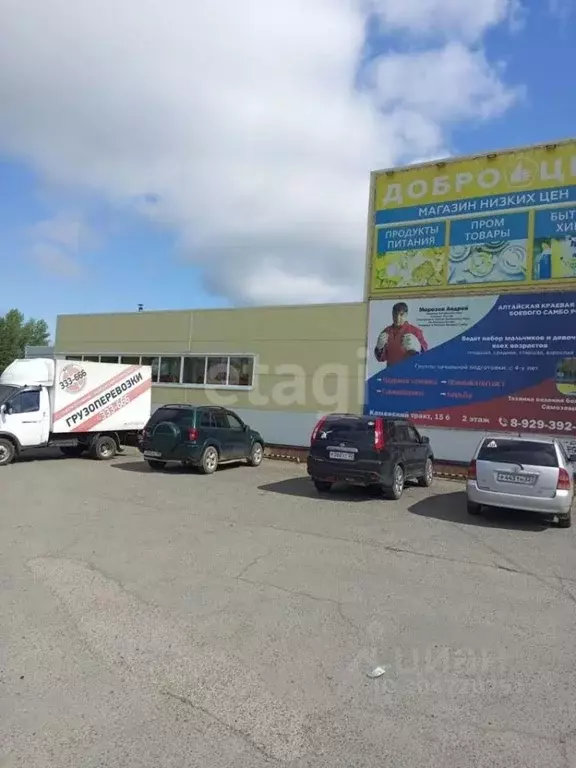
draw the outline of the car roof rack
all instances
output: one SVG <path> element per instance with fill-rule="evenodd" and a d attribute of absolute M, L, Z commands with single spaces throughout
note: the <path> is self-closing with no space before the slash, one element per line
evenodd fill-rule
<path fill-rule="evenodd" d="M 163 408 L 185 409 L 198 408 L 208 408 L 214 410 L 227 410 L 225 407 L 217 405 L 201 405 L 189 403 L 166 403 L 159 406 L 158 405 L 158 409 Z"/>

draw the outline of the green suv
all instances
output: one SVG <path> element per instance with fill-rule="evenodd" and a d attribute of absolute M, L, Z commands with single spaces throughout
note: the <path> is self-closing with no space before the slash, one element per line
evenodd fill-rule
<path fill-rule="evenodd" d="M 259 466 L 262 462 L 264 454 L 264 442 L 260 434 L 246 425 L 234 412 L 221 407 L 172 404 L 162 406 L 155 411 L 144 428 L 140 445 L 140 450 L 151 468 L 156 470 L 164 468 L 167 462 L 178 462 L 183 465 L 197 467 L 205 474 L 211 474 L 216 471 L 219 464 L 246 461 L 253 467 Z"/>

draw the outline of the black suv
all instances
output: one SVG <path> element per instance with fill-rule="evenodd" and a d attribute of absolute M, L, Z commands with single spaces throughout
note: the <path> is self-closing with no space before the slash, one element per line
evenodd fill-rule
<path fill-rule="evenodd" d="M 399 499 L 402 494 L 406 480 L 417 480 L 420 485 L 427 487 L 433 483 L 433 452 L 428 438 L 421 436 L 414 426 L 404 419 L 374 417 L 343 414 L 332 414 L 319 421 L 312 433 L 310 450 L 307 462 L 307 470 L 319 492 L 328 492 L 334 483 L 340 481 L 355 485 L 380 487 L 388 498 Z"/>
<path fill-rule="evenodd" d="M 213 474 L 220 463 L 238 462 L 244 460 L 254 467 L 261 465 L 264 454 L 264 442 L 260 434 L 248 426 L 232 411 L 220 407 L 172 404 L 162 406 L 155 411 L 144 428 L 140 445 L 140 450 L 152 469 L 162 469 L 170 461 L 197 467 L 205 474 Z"/>

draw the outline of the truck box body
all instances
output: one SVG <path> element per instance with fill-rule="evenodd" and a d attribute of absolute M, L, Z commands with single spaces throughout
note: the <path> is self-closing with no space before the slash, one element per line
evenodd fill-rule
<path fill-rule="evenodd" d="M 147 366 L 87 362 L 83 363 L 55 360 L 55 384 L 52 397 L 53 433 L 129 430 L 141 430 L 149 418 L 151 410 L 151 368 Z"/>
<path fill-rule="evenodd" d="M 100 435 L 113 436 L 117 448 L 143 429 L 151 414 L 151 367 L 147 366 L 73 361 L 50 358 L 31 358 L 14 361 L 0 376 L 0 439 L 12 441 L 16 455 L 22 450 L 47 446 L 59 446 L 71 453 L 77 443 L 80 452 L 91 449 Z"/>

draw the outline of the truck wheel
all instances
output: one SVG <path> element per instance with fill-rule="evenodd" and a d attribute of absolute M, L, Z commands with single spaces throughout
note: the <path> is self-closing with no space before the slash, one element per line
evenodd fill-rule
<path fill-rule="evenodd" d="M 113 459 L 117 452 L 117 444 L 113 437 L 103 435 L 96 438 L 93 442 L 90 450 L 90 454 L 92 458 L 103 461 Z"/>
<path fill-rule="evenodd" d="M 219 457 L 217 449 L 213 446 L 207 446 L 202 455 L 200 466 L 200 471 L 204 474 L 211 474 L 215 472 L 218 466 Z"/>
<path fill-rule="evenodd" d="M 16 454 L 15 446 L 10 440 L 6 438 L 0 437 L 0 466 L 6 466 L 10 464 L 14 459 Z"/>
<path fill-rule="evenodd" d="M 77 445 L 75 446 L 64 446 L 60 447 L 62 454 L 66 457 L 72 458 L 76 458 L 80 457 L 85 450 L 85 445 Z"/>

